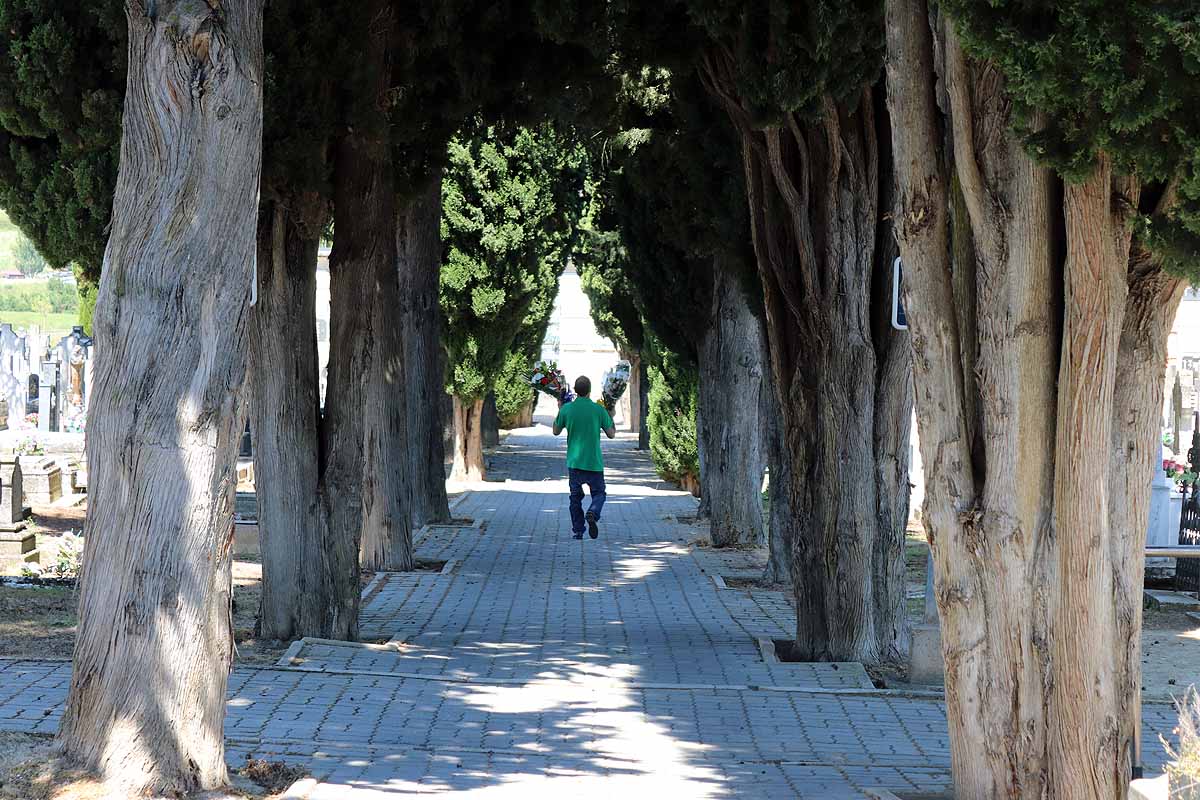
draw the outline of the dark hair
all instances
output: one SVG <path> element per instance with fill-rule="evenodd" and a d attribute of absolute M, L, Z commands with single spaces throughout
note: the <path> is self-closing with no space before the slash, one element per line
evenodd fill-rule
<path fill-rule="evenodd" d="M 590 379 L 586 376 L 581 376 L 576 379 L 574 385 L 575 393 L 580 396 L 589 396 L 592 387 Z"/>

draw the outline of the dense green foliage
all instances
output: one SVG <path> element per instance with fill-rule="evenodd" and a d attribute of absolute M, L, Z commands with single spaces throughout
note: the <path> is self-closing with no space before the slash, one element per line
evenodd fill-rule
<path fill-rule="evenodd" d="M 264 10 L 265 83 L 262 182 L 266 194 L 285 198 L 295 220 L 310 229 L 321 229 L 328 223 L 329 201 L 332 195 L 332 165 L 329 156 L 330 142 L 338 130 L 344 110 L 334 99 L 336 84 L 362 78 L 351 73 L 353 50 L 330 46 L 328 35 L 345 16 L 339 2 L 313 3 L 302 0 L 272 0 Z M 295 202 L 302 195 L 307 203 Z"/>
<path fill-rule="evenodd" d="M 650 381 L 648 426 L 650 431 L 651 454 L 657 472 L 664 480 L 679 482 L 687 475 L 699 479 L 699 468 L 696 421 L 698 377 L 694 367 L 676 354 L 651 346 L 653 353 L 649 374 Z"/>
<path fill-rule="evenodd" d="M 589 301 L 590 314 L 598 332 L 613 341 L 619 349 L 636 353 L 641 351 L 644 341 L 644 326 L 631 281 L 627 252 L 618 231 L 592 229 L 585 232 L 578 267 L 582 288 Z"/>
<path fill-rule="evenodd" d="M 449 139 L 477 114 L 489 119 L 503 118 L 509 125 L 534 124 L 547 117 L 576 121 L 586 117 L 604 120 L 615 93 L 604 50 L 595 52 L 581 42 L 549 38 L 538 23 L 540 0 L 418 0 L 395 6 L 399 32 L 394 69 L 395 96 L 392 117 L 392 130 L 398 191 L 402 197 L 416 191 L 445 166 Z"/>
<path fill-rule="evenodd" d="M 95 310 L 98 288 L 96 284 L 83 280 L 82 269 L 76 266 L 75 270 L 79 303 L 77 319 L 77 324 L 81 325 L 90 336 L 93 332 L 92 322 Z"/>
<path fill-rule="evenodd" d="M 648 127 L 626 130 L 616 139 L 613 158 L 603 178 L 603 208 L 598 218 L 599 231 L 592 234 L 583 276 L 585 289 L 599 310 L 597 324 L 610 336 L 635 322 L 632 310 L 637 311 L 664 346 L 692 361 L 710 322 L 714 268 L 731 271 L 743 279 L 752 298 L 759 294 L 750 240 L 747 206 L 742 184 L 739 147 L 731 127 L 692 77 L 672 80 L 663 72 L 645 75 L 639 91 L 630 93 L 645 111 L 643 118 Z"/>
<path fill-rule="evenodd" d="M 995 64 L 1004 76 L 1019 128 L 1033 154 L 1072 181 L 1088 175 L 1102 152 L 1119 171 L 1136 175 L 1144 181 L 1179 181 L 1179 204 L 1162 216 L 1143 215 L 1138 223 L 1148 243 L 1162 251 L 1168 265 L 1200 282 L 1200 91 L 1200 20 L 1194 3 L 1167 3 L 1133 0 L 1100 3 L 1095 0 L 1070 0 L 1049 4 L 986 0 L 946 0 L 942 5 L 956 23 L 968 51 Z"/>
<path fill-rule="evenodd" d="M 495 396 L 497 412 L 503 427 L 519 414 L 531 400 L 535 399 L 534 391 L 530 383 L 532 361 L 521 352 L 509 351 L 500 372 L 496 378 L 493 391 Z"/>
<path fill-rule="evenodd" d="M 75 261 L 90 279 L 98 278 L 106 242 L 119 154 L 121 111 L 125 82 L 126 37 L 124 7 L 122 0 L 101 0 L 85 3 L 47 3 L 42 0 L 0 0 L 0 98 L 0 204 L 52 265 L 59 268 Z"/>
<path fill-rule="evenodd" d="M 79 307 L 79 298 L 73 286 L 57 278 L 52 278 L 46 281 L 0 285 L 0 311 L 36 312 L 46 314 L 75 313 Z"/>
<path fill-rule="evenodd" d="M 816 0 L 800 3 L 777 0 L 732 3 L 725 0 L 668 0 L 652 3 L 635 0 L 617 0 L 607 3 L 559 2 L 540 5 L 542 25 L 561 40 L 587 42 L 600 52 L 612 53 L 625 71 L 635 71 L 647 65 L 662 66 L 680 75 L 712 65 L 728 91 L 732 91 L 750 126 L 778 123 L 789 113 L 805 117 L 819 112 L 826 96 L 841 99 L 876 81 L 882 72 L 884 49 L 884 6 L 879 0 Z"/>
<path fill-rule="evenodd" d="M 440 277 L 440 299 L 445 321 L 443 341 L 447 352 L 447 391 L 467 400 L 483 397 L 494 383 L 510 351 L 528 354 L 530 341 L 541 342 L 557 290 L 557 282 L 576 239 L 584 206 L 585 154 L 572 135 L 547 124 L 534 128 L 478 127 L 451 142 L 443 185 L 442 237 L 446 250 Z"/>

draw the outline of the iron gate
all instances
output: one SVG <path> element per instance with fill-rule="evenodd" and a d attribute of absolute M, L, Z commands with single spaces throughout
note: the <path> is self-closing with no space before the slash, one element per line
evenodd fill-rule
<path fill-rule="evenodd" d="M 1189 486 L 1184 483 L 1179 535 L 1179 544 L 1186 546 L 1200 546 L 1200 479 Z M 1178 590 L 1200 594 L 1200 559 L 1192 558 L 1176 559 L 1176 582 Z M 1200 412 L 1194 416 L 1194 427 L 1192 441 L 1187 460 L 1193 473 L 1200 473 Z"/>

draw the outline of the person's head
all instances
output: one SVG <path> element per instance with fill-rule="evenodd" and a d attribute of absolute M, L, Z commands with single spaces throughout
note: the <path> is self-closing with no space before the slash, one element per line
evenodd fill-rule
<path fill-rule="evenodd" d="M 591 380 L 586 376 L 579 376 L 574 383 L 574 389 L 576 394 L 581 397 L 587 397 L 590 395 L 591 387 Z"/>

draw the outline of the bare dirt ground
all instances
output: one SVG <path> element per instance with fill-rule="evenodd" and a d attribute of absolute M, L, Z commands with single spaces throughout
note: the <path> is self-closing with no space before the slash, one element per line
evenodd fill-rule
<path fill-rule="evenodd" d="M 113 795 L 100 783 L 81 771 L 65 763 L 57 756 L 51 737 L 5 732 L 0 732 L 0 800 L 114 800 Z M 203 793 L 189 797 L 193 800 L 275 800 L 292 784 L 306 775 L 304 770 L 278 762 L 251 759 L 234 771 L 231 764 L 231 779 L 234 785 L 228 790 Z"/>
<path fill-rule="evenodd" d="M 1183 699 L 1189 686 L 1200 688 L 1200 621 L 1184 613 L 1146 609 L 1143 623 L 1142 648 L 1143 689 L 1145 697 L 1155 699 Z"/>
<path fill-rule="evenodd" d="M 69 658 L 72 653 L 76 631 L 77 590 L 72 587 L 24 587 L 0 586 L 0 656 L 23 658 Z M 238 663 L 266 665 L 276 663 L 289 643 L 256 639 L 254 632 L 261 591 L 261 564 L 255 561 L 239 559 L 233 563 L 234 603 L 234 631 Z M 39 548 L 45 542 L 49 550 L 54 551 L 54 534 L 39 534 Z"/>

